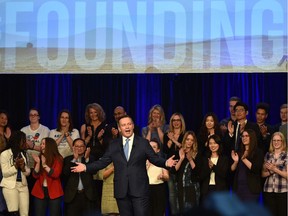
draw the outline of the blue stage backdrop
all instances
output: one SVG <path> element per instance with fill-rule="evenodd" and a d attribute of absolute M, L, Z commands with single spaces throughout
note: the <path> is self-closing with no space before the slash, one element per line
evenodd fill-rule
<path fill-rule="evenodd" d="M 219 119 L 221 119 L 229 115 L 228 110 L 228 101 L 231 96 L 238 96 L 250 106 L 249 119 L 254 120 L 256 103 L 261 102 L 266 102 L 270 104 L 271 108 L 268 120 L 272 125 L 280 122 L 279 111 L 280 105 L 287 102 L 287 73 L 252 73 L 208 74 L 192 73 L 190 74 L 123 74 L 113 75 L 109 74 L 99 75 L 68 74 L 48 75 L 0 75 L 1 82 L 0 89 L 1 94 L 0 109 L 6 109 L 10 114 L 10 122 L 14 129 L 18 129 L 28 124 L 28 112 L 30 107 L 38 107 L 41 112 L 41 122 L 51 128 L 55 128 L 58 113 L 61 109 L 66 108 L 72 112 L 74 124 L 79 129 L 84 120 L 85 105 L 95 102 L 102 105 L 106 113 L 108 121 L 112 120 L 114 107 L 118 105 L 124 106 L 129 114 L 134 118 L 136 123 L 141 127 L 145 126 L 147 122 L 149 109 L 155 104 L 161 104 L 165 111 L 167 122 L 173 112 L 180 112 L 184 115 L 188 129 L 198 130 L 203 117 L 208 111 L 213 111 L 217 114 Z"/>

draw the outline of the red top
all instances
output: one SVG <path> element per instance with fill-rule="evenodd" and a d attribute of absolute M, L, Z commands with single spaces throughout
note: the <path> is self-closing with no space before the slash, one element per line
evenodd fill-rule
<path fill-rule="evenodd" d="M 63 161 L 61 160 L 55 159 L 53 164 L 50 168 L 50 172 L 48 173 L 44 171 L 37 173 L 33 170 L 33 177 L 37 179 L 32 190 L 31 194 L 36 197 L 40 199 L 44 199 L 44 192 L 42 187 L 45 177 L 47 181 L 47 185 L 50 199 L 54 199 L 64 195 L 63 191 L 60 177 L 62 170 L 63 165 Z"/>

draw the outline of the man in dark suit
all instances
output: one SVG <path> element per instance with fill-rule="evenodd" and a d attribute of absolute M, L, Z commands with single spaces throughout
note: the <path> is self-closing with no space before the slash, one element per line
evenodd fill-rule
<path fill-rule="evenodd" d="M 81 172 L 85 171 L 90 173 L 94 173 L 99 170 L 102 169 L 113 162 L 114 166 L 114 195 L 117 201 L 120 215 L 127 216 L 145 216 L 149 215 L 149 181 L 146 168 L 146 161 L 148 160 L 155 165 L 161 167 L 171 167 L 176 165 L 177 161 L 173 160 L 174 156 L 166 160 L 158 156 L 154 151 L 147 140 L 134 134 L 134 124 L 132 118 L 126 115 L 119 118 L 118 128 L 122 135 L 121 137 L 112 141 L 109 145 L 103 157 L 96 161 L 90 164 L 77 163 L 77 166 L 72 167 L 72 172 Z"/>
<path fill-rule="evenodd" d="M 270 107 L 269 104 L 265 103 L 258 103 L 256 106 L 256 114 L 255 112 L 256 122 L 257 124 L 261 133 L 262 145 L 262 146 L 257 145 L 264 150 L 263 153 L 265 154 L 269 149 L 271 137 L 273 135 L 274 131 L 272 126 L 266 122 L 267 117 L 268 119 L 269 107 Z"/>
<path fill-rule="evenodd" d="M 262 145 L 261 133 L 257 124 L 253 122 L 247 120 L 247 116 L 249 112 L 249 110 L 248 105 L 242 102 L 237 102 L 234 107 L 234 109 L 236 117 L 236 121 L 233 123 L 232 121 L 228 122 L 228 127 L 227 134 L 226 132 L 224 143 L 225 141 L 225 151 L 226 155 L 228 152 L 228 156 L 230 156 L 232 150 L 238 151 L 241 141 L 241 136 L 243 131 L 247 129 L 253 129 L 256 134 L 258 145 L 261 149 Z M 262 149 L 263 151 L 264 153 L 264 149 Z"/>
<path fill-rule="evenodd" d="M 86 151 L 85 141 L 80 138 L 73 140 L 73 155 L 69 156 L 64 159 L 63 175 L 65 184 L 64 203 L 65 201 L 65 215 L 70 216 L 90 216 L 95 215 L 95 209 L 94 209 L 96 198 L 96 193 L 95 186 L 93 183 L 93 178 L 92 174 L 86 172 L 80 173 L 71 173 L 71 167 L 75 166 L 75 162 L 81 162 L 86 165 L 94 161 L 90 156 L 90 147 Z"/>

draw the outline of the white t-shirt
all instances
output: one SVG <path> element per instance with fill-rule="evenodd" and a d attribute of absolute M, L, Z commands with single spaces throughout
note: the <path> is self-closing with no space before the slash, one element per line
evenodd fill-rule
<path fill-rule="evenodd" d="M 32 141 L 35 145 L 36 146 L 40 146 L 41 142 L 42 139 L 49 136 L 50 129 L 49 128 L 45 126 L 40 124 L 38 128 L 39 129 L 33 130 L 31 129 L 30 125 L 26 126 L 21 129 L 21 131 L 25 133 L 27 141 Z M 27 159 L 28 167 L 33 168 L 34 168 L 34 160 L 32 156 L 32 154 L 39 154 L 39 152 L 34 150 L 29 149 L 28 151 L 27 149 Z"/>
<path fill-rule="evenodd" d="M 70 147 L 68 142 L 67 141 L 66 137 L 64 136 L 60 143 L 59 142 L 58 149 L 59 153 L 61 154 L 63 158 L 64 158 L 70 155 L 73 155 L 73 151 Z M 52 139 L 56 140 L 63 134 L 55 129 L 54 129 L 50 131 L 49 137 L 54 138 Z M 75 139 L 80 137 L 79 131 L 78 130 L 74 128 L 70 134 L 70 138 L 71 136 L 72 140 L 76 140 Z"/>

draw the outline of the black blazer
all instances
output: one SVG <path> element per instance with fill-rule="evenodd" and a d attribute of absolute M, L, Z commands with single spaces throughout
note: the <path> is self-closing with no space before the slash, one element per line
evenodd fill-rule
<path fill-rule="evenodd" d="M 216 166 L 215 164 L 212 169 L 210 169 L 207 156 L 204 158 L 203 165 L 200 175 L 201 183 L 202 181 L 201 189 L 201 193 L 203 194 L 207 194 L 210 180 L 210 175 L 213 170 L 215 174 L 215 186 L 217 191 L 221 191 L 228 190 L 227 181 L 227 177 L 229 166 L 228 158 L 225 156 L 223 155 L 219 156 Z"/>
<path fill-rule="evenodd" d="M 253 157 L 251 158 L 247 158 L 252 164 L 252 166 L 250 170 L 244 165 L 246 170 L 247 177 L 248 187 L 251 193 L 259 194 L 262 190 L 262 186 L 261 182 L 262 178 L 261 175 L 264 159 L 264 155 L 262 150 L 258 148 Z M 239 166 L 241 155 L 239 155 L 239 162 L 235 171 L 234 172 L 233 190 L 236 191 L 237 191 L 238 185 L 238 178 Z"/>
<path fill-rule="evenodd" d="M 236 136 L 235 135 L 237 124 L 237 122 L 235 122 L 234 125 L 235 131 L 232 137 L 230 137 L 228 129 L 225 135 L 224 142 L 225 146 L 224 147 L 224 153 L 229 157 L 231 153 L 232 150 L 235 150 L 235 140 Z M 248 122 L 245 124 L 244 130 L 251 129 L 256 133 L 256 134 L 258 145 L 260 148 L 262 145 L 262 138 L 261 133 L 259 127 L 256 123 L 250 121 L 246 121 Z M 241 143 L 241 137 L 238 141 L 238 142 L 237 146 L 240 147 Z M 239 148 L 238 149 L 239 151 Z"/>
<path fill-rule="evenodd" d="M 135 135 L 130 156 L 129 161 L 126 160 L 123 149 L 122 137 L 114 140 L 110 143 L 103 157 L 96 161 L 87 165 L 86 167 L 86 171 L 91 173 L 95 173 L 99 170 L 104 168 L 112 162 L 113 162 L 114 166 L 114 194 L 115 198 L 124 198 L 129 195 L 136 197 L 149 197 L 149 181 L 146 168 L 146 160 L 148 160 L 155 165 L 161 167 L 165 168 L 165 164 L 166 160 L 158 156 L 154 151 L 147 140 L 139 136 Z"/>
<path fill-rule="evenodd" d="M 93 182 L 93 175 L 89 173 L 85 172 L 79 173 L 75 173 L 71 172 L 71 167 L 76 165 L 71 162 L 72 161 L 74 156 L 72 155 L 65 158 L 64 161 L 63 171 L 63 175 L 66 181 L 64 191 L 64 202 L 66 203 L 70 203 L 74 198 L 77 193 L 79 180 L 79 175 L 80 175 L 82 183 L 84 187 L 84 192 L 87 198 L 91 201 L 95 201 L 96 199 L 96 190 L 95 186 Z M 89 158 L 89 162 L 88 164 L 94 161 L 92 156 Z M 84 158 L 82 158 L 82 163 L 86 164 Z"/>

